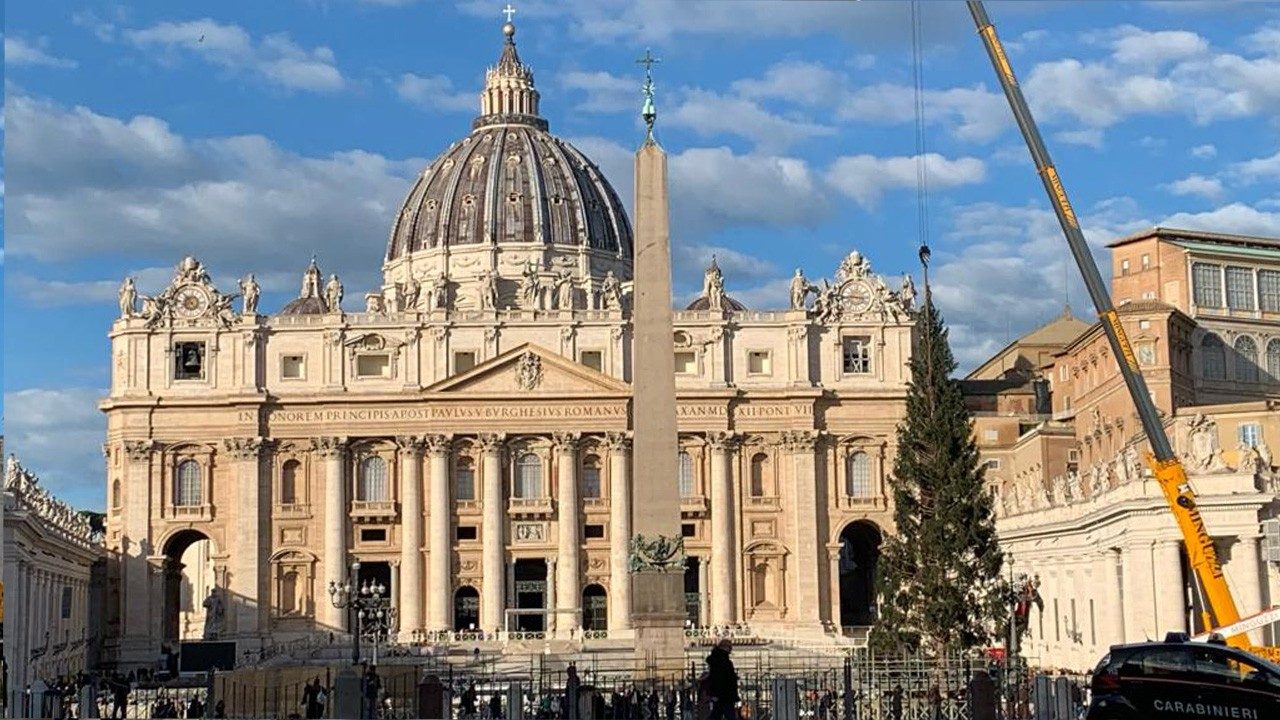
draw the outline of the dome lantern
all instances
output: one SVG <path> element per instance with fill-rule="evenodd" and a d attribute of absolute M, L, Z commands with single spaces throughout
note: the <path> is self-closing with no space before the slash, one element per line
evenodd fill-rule
<path fill-rule="evenodd" d="M 535 87 L 532 70 L 520 60 L 514 40 L 516 28 L 509 18 L 502 28 L 504 44 L 497 64 L 487 69 L 484 89 L 481 94 L 481 113 L 472 123 L 473 128 L 502 124 L 527 124 L 545 130 L 549 127 L 547 121 L 538 115 L 539 94 Z"/>

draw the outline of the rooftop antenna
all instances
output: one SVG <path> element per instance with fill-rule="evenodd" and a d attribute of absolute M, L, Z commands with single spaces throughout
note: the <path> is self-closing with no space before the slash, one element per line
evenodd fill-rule
<path fill-rule="evenodd" d="M 642 117 L 647 127 L 647 141 L 653 141 L 653 129 L 657 114 L 654 102 L 654 87 L 651 70 L 654 64 L 661 62 L 661 59 L 653 56 L 650 49 L 646 48 L 644 56 L 635 61 L 645 67 L 645 80 L 642 90 L 644 98 L 642 109 Z"/>

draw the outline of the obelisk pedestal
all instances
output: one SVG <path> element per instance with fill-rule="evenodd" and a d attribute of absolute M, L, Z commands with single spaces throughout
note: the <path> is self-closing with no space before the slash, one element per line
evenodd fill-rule
<path fill-rule="evenodd" d="M 637 672 L 642 676 L 678 676 L 683 669 L 685 603 L 683 592 L 684 551 L 681 533 L 677 461 L 677 437 L 666 155 L 650 134 L 636 155 L 635 183 L 636 201 L 633 325 L 633 402 L 634 453 L 632 495 L 631 582 L 632 618 L 635 631 Z"/>

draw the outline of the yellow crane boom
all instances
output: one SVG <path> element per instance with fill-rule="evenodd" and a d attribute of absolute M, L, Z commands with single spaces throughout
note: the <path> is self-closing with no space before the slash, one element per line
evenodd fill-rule
<path fill-rule="evenodd" d="M 1151 446 L 1147 459 L 1181 531 L 1189 561 L 1201 585 L 1216 627 L 1228 626 L 1240 621 L 1240 616 L 1181 462 L 1173 450 L 1139 367 L 1129 340 L 1119 320 L 1105 284 L 1091 255 L 1057 170 L 1052 162 L 1028 107 L 1003 46 L 980 0 L 968 0 L 968 7 L 1033 160 L 1088 291 Z M 1274 659 L 1280 659 L 1280 648 L 1251 646 L 1246 635 L 1241 633 L 1227 638 L 1229 644 Z"/>

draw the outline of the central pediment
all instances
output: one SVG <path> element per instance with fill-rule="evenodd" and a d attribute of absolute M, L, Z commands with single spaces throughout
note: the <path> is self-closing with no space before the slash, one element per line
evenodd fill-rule
<path fill-rule="evenodd" d="M 540 396 L 577 395 L 630 395 L 631 389 L 628 384 L 534 344 L 525 342 L 464 372 L 445 379 L 427 388 L 427 392 L 501 395 L 518 398 L 522 395 Z"/>

